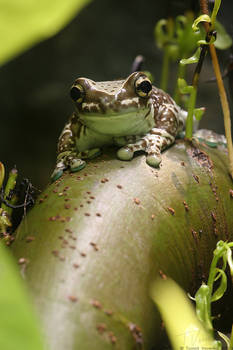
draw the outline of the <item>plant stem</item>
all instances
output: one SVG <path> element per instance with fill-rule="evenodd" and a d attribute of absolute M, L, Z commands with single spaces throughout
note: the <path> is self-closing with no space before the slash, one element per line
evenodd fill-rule
<path fill-rule="evenodd" d="M 168 40 L 167 44 L 165 45 L 164 52 L 162 69 L 160 85 L 160 88 L 165 91 L 167 90 L 168 79 L 170 68 L 170 63 L 171 59 L 170 54 L 170 40 L 171 42 L 173 37 L 174 31 L 174 22 L 173 18 L 169 17 L 167 20 L 167 25 L 166 25 Z"/>
<path fill-rule="evenodd" d="M 228 155 L 229 163 L 229 172 L 231 176 L 232 180 L 233 178 L 233 149 L 231 131 L 231 125 L 230 112 L 229 105 L 225 89 L 223 82 L 221 73 L 217 56 L 215 47 L 212 43 L 209 46 L 213 67 L 215 74 L 219 91 L 220 99 L 221 102 L 224 119 L 225 134 L 227 142 Z M 203 14 L 209 14 L 208 8 L 208 4 L 206 0 L 200 0 L 200 7 Z M 204 26 L 207 33 L 208 34 L 210 27 L 208 23 L 204 22 Z M 215 16 L 216 18 L 216 13 Z"/>
<path fill-rule="evenodd" d="M 204 14 L 208 14 L 209 10 L 208 12 L 208 2 L 205 0 L 200 0 L 200 4 L 201 12 Z"/>
<path fill-rule="evenodd" d="M 168 77 L 169 73 L 170 59 L 169 52 L 169 48 L 165 48 L 164 53 L 163 59 L 162 72 L 161 77 L 160 88 L 165 91 L 167 90 Z"/>
<path fill-rule="evenodd" d="M 178 78 L 184 78 L 185 76 L 186 70 L 186 66 L 181 64 L 179 64 L 178 69 L 177 77 L 176 82 L 176 86 L 175 86 L 173 98 L 177 104 L 180 104 L 180 96 L 181 96 L 179 91 L 178 82 Z"/>
<path fill-rule="evenodd" d="M 190 94 L 188 106 L 188 114 L 186 122 L 186 127 L 185 138 L 188 139 L 192 139 L 193 127 L 193 117 L 195 105 L 196 104 L 197 88 L 196 86 L 193 86 L 192 92 Z"/>
<path fill-rule="evenodd" d="M 210 295 L 212 295 L 213 290 L 213 286 L 216 274 L 216 268 L 219 258 L 220 257 L 215 255 L 213 258 L 212 263 L 211 261 L 210 271 L 207 284 L 209 286 L 210 290 Z"/>
<path fill-rule="evenodd" d="M 204 60 L 207 50 L 207 45 L 203 45 L 202 47 L 201 45 L 201 51 L 199 59 L 195 69 L 193 77 L 192 84 L 193 89 L 190 95 L 188 109 L 188 114 L 186 122 L 186 131 L 185 135 L 186 139 L 190 139 L 192 138 L 193 128 L 193 120 L 194 112 L 196 101 L 198 84 L 201 70 L 203 65 Z M 208 41 L 209 39 L 207 36 L 206 40 Z"/>
<path fill-rule="evenodd" d="M 227 142 L 228 155 L 229 163 L 229 170 L 232 180 L 233 178 L 233 148 L 232 141 L 231 128 L 231 124 L 230 111 L 227 97 L 225 89 L 223 82 L 221 73 L 217 56 L 216 51 L 216 50 L 213 44 L 210 45 L 210 50 L 212 61 L 213 67 L 215 74 L 219 91 L 219 92 L 222 108 L 224 119 L 225 134 Z"/>
<path fill-rule="evenodd" d="M 212 261 L 210 267 L 209 271 L 209 275 L 208 279 L 207 284 L 209 288 L 209 299 L 206 306 L 207 306 L 207 310 L 209 317 L 209 321 L 212 327 L 212 331 L 213 329 L 211 314 L 211 300 L 213 292 L 213 288 L 217 271 L 216 268 L 219 260 L 223 255 L 225 248 L 225 246 L 220 248 L 220 250 L 215 249 Z"/>

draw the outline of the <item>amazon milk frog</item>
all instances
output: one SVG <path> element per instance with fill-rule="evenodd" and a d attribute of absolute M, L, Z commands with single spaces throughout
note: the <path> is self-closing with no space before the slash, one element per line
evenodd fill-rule
<path fill-rule="evenodd" d="M 53 182 L 60 177 L 65 169 L 75 172 L 85 167 L 85 159 L 94 157 L 100 154 L 101 147 L 108 145 L 116 145 L 120 146 L 116 156 L 121 160 L 128 161 L 132 159 L 136 151 L 144 151 L 146 154 L 146 160 L 147 164 L 153 167 L 158 167 L 161 161 L 161 151 L 173 143 L 177 135 L 183 128 L 187 113 L 180 108 L 168 94 L 152 85 L 148 77 L 142 72 L 135 72 L 123 80 L 96 82 L 86 78 L 78 78 L 71 87 L 70 94 L 75 106 L 75 111 L 65 126 L 60 136 L 58 144 L 58 155 L 55 169 L 52 175 Z"/>

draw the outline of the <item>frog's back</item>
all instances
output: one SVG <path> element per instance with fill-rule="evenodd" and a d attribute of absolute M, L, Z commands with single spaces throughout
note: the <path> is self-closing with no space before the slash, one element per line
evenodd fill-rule
<path fill-rule="evenodd" d="M 157 128 L 165 129 L 169 133 L 175 137 L 179 131 L 180 132 L 183 129 L 186 117 L 187 117 L 187 112 L 181 109 L 171 97 L 170 95 L 157 87 L 153 86 L 152 92 L 150 97 L 152 101 L 154 109 L 155 124 Z"/>

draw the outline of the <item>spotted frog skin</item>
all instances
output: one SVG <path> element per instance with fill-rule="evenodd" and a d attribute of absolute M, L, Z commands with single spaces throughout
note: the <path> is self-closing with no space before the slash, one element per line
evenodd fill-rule
<path fill-rule="evenodd" d="M 85 78 L 78 78 L 74 83 L 70 91 L 70 95 L 75 105 L 75 111 L 61 133 L 58 144 L 58 153 L 56 166 L 51 178 L 54 181 L 60 177 L 65 169 L 69 169 L 72 173 L 80 170 L 85 167 L 85 159 L 94 157 L 100 154 L 101 147 L 108 145 L 116 145 L 120 147 L 117 153 L 117 157 L 121 160 L 128 161 L 132 159 L 136 151 L 143 151 L 147 154 L 146 159 L 147 164 L 153 167 L 158 167 L 161 161 L 161 151 L 173 143 L 177 135 L 183 128 L 187 113 L 180 108 L 168 94 L 152 85 L 148 77 L 142 72 L 135 72 L 123 80 L 98 82 Z"/>

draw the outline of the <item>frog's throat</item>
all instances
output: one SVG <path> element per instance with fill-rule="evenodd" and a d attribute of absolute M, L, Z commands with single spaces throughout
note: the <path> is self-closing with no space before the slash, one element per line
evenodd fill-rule
<path fill-rule="evenodd" d="M 119 113 L 110 112 L 105 114 L 97 114 L 91 113 L 85 114 L 79 113 L 79 118 L 82 123 L 90 129 L 98 133 L 115 136 L 125 136 L 146 133 L 155 125 L 153 108 L 147 108 Z"/>

